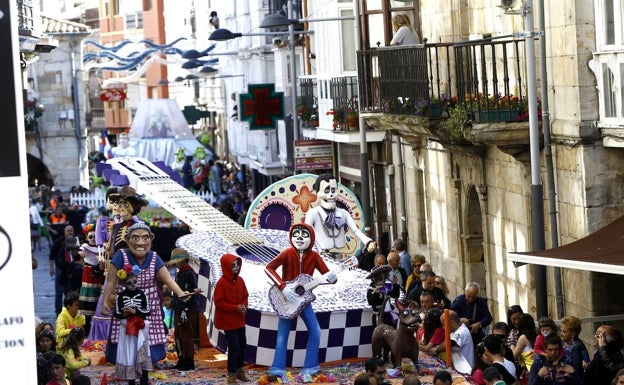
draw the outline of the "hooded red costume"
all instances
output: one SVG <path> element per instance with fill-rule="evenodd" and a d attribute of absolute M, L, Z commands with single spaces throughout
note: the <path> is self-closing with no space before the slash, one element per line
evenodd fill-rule
<path fill-rule="evenodd" d="M 248 305 L 248 291 L 244 281 L 240 274 L 233 274 L 232 269 L 232 265 L 235 260 L 238 260 L 238 266 L 242 267 L 242 259 L 236 255 L 230 254 L 224 254 L 220 260 L 221 267 L 223 275 L 218 281 L 215 287 L 214 296 L 215 307 L 216 305 L 214 323 L 216 328 L 222 330 L 233 330 L 245 327 L 245 314 L 238 311 L 238 305 L 243 304 L 246 308 Z"/>

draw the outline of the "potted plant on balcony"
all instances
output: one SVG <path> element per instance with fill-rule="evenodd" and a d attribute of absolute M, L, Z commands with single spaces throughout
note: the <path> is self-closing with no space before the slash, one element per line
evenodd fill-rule
<path fill-rule="evenodd" d="M 338 108 L 332 108 L 326 112 L 326 115 L 332 115 L 333 129 L 335 130 L 340 127 L 345 123 L 346 119 L 346 112 L 344 109 Z"/>
<path fill-rule="evenodd" d="M 448 111 L 449 117 L 448 121 L 448 125 L 451 143 L 459 143 L 465 140 L 464 132 L 466 128 L 470 127 L 472 119 L 472 112 L 468 110 L 469 105 L 464 104 L 459 105 L 452 106 Z"/>
<path fill-rule="evenodd" d="M 319 123 L 318 106 L 316 103 L 316 98 L 313 98 L 312 104 L 308 105 L 303 97 L 298 98 L 297 110 L 297 114 L 301 120 L 307 126 L 313 128 L 318 127 Z"/>
<path fill-rule="evenodd" d="M 437 97 L 435 96 L 429 99 L 419 98 L 414 103 L 414 110 L 416 115 L 419 116 L 428 117 L 433 119 L 440 118 L 448 114 L 448 109 L 456 104 L 457 100 L 457 97 L 450 98 L 444 93 Z"/>
<path fill-rule="evenodd" d="M 32 100 L 26 100 L 24 104 L 24 117 L 25 129 L 28 131 L 32 131 L 35 127 L 37 122 L 37 118 L 41 117 L 44 111 L 44 105 L 38 103 L 37 98 Z"/>
<path fill-rule="evenodd" d="M 347 104 L 347 127 L 350 129 L 359 129 L 359 116 L 358 103 L 356 98 L 349 98 Z"/>

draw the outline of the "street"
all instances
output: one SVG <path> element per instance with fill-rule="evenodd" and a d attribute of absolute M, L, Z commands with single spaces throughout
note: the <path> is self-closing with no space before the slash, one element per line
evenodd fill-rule
<path fill-rule="evenodd" d="M 35 250 L 34 254 L 38 262 L 38 268 L 33 271 L 34 296 L 35 316 L 43 321 L 46 321 L 55 324 L 56 316 L 54 309 L 54 284 L 53 277 L 50 277 L 49 270 L 49 248 L 47 240 L 41 239 L 41 250 Z"/>

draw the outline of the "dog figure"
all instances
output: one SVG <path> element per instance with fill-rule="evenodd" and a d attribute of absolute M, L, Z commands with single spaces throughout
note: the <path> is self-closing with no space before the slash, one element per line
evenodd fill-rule
<path fill-rule="evenodd" d="M 381 357 L 385 362 L 388 361 L 387 352 L 390 351 L 392 363 L 395 368 L 399 368 L 403 357 L 411 359 L 417 372 L 418 370 L 419 347 L 415 337 L 415 333 L 418 329 L 421 322 L 419 311 L 414 306 L 407 307 L 402 305 L 400 301 L 396 301 L 396 306 L 399 311 L 399 320 L 397 329 L 385 324 L 381 324 L 374 329 L 372 336 L 372 352 L 374 356 L 380 357 L 383 349 L 385 352 L 385 357 Z"/>

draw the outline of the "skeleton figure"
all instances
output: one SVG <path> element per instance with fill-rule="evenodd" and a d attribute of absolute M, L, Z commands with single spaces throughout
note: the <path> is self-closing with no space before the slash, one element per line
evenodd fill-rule
<path fill-rule="evenodd" d="M 340 252 L 340 249 L 344 248 L 346 243 L 346 232 L 348 228 L 354 233 L 357 238 L 361 240 L 370 252 L 374 251 L 377 246 L 375 242 L 358 229 L 355 222 L 347 210 L 341 208 L 336 206 L 338 194 L 337 181 L 332 174 L 323 174 L 316 178 L 313 188 L 317 194 L 320 204 L 306 212 L 305 223 L 313 227 L 316 237 L 316 242 L 319 249 L 322 250 L 322 254 L 330 254 Z"/>

